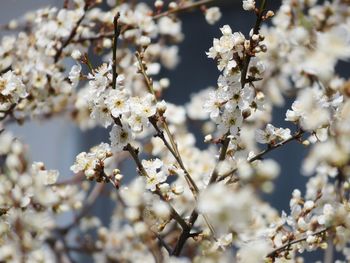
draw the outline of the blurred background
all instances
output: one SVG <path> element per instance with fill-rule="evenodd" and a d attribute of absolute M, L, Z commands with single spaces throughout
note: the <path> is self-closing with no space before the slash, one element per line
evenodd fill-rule
<path fill-rule="evenodd" d="M 203 15 L 199 10 L 181 14 L 185 39 L 180 45 L 180 53 L 181 61 L 174 71 L 162 71 L 160 77 L 168 77 L 171 82 L 170 88 L 166 90 L 165 99 L 176 104 L 183 104 L 190 100 L 190 94 L 210 86 L 215 86 L 219 75 L 215 62 L 207 57 L 205 53 L 212 45 L 213 38 L 220 36 L 219 28 L 228 23 L 234 31 L 240 31 L 247 35 L 255 21 L 255 17 L 247 12 L 242 12 L 242 0 L 218 0 L 217 4 L 221 9 L 223 15 L 220 21 L 212 26 L 207 24 Z M 90 147 L 108 139 L 108 131 L 101 129 L 96 129 L 86 132 L 82 132 L 66 118 L 58 118 L 53 120 L 38 122 L 26 122 L 23 126 L 13 125 L 9 128 L 20 138 L 27 143 L 33 161 L 43 161 L 48 169 L 58 169 L 63 176 L 71 174 L 69 168 L 73 163 L 76 155 L 82 151 L 87 151 Z M 274 158 L 281 166 L 281 173 L 276 182 L 274 193 L 263 197 L 269 201 L 280 211 L 285 210 L 289 213 L 289 200 L 293 189 L 298 188 L 303 192 L 305 183 L 307 179 L 300 174 L 300 163 L 307 151 L 302 145 L 293 142 L 288 144 L 282 149 L 274 151 L 267 157 Z M 6 23 L 12 19 L 21 16 L 27 11 L 46 6 L 63 6 L 63 0 L 0 0 L 1 4 L 0 15 L 0 24 Z M 277 127 L 288 127 L 288 124 L 284 121 L 286 109 L 290 108 L 291 102 L 287 102 L 283 108 L 277 108 L 274 114 L 272 123 Z M 106 209 L 108 204 L 101 202 L 96 205 L 95 210 L 107 220 L 110 209 Z M 275 11 L 282 1 L 270 0 L 267 6 Z M 310 261 L 314 258 L 311 254 Z"/>

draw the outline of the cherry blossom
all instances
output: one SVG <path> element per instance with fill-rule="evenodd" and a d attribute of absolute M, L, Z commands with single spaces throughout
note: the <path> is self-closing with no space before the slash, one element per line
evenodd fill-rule
<path fill-rule="evenodd" d="M 174 86 L 173 79 L 164 77 L 163 72 L 181 66 L 181 41 L 191 41 L 183 29 L 182 13 L 198 8 L 209 27 L 217 23 L 223 14 L 213 0 L 155 1 L 149 5 L 145 2 L 107 1 L 105 6 L 100 0 L 67 0 L 59 7 L 43 7 L 1 26 L 8 31 L 0 43 L 0 262 L 74 262 L 82 252 L 93 262 L 305 262 L 304 256 L 307 251 L 324 251 L 323 262 L 348 262 L 350 258 L 349 180 L 350 154 L 350 80 L 339 71 L 339 62 L 346 63 L 350 57 L 349 41 L 350 9 L 348 1 L 284 0 L 276 11 L 269 10 L 270 0 L 245 0 L 241 2 L 245 15 L 256 18 L 247 34 L 238 31 L 235 24 L 225 24 L 215 29 L 218 35 L 203 54 L 216 66 L 217 81 L 192 94 L 183 94 L 189 99 L 185 105 L 174 104 L 165 91 Z M 70 167 L 71 173 L 64 175 L 53 167 L 46 167 L 44 163 L 30 161 L 28 146 L 9 131 L 14 126 L 37 119 L 45 121 L 62 115 L 83 130 L 98 128 L 109 134 L 109 139 L 77 154 Z M 276 161 L 269 152 L 289 151 L 284 146 L 291 143 L 305 151 L 294 181 L 305 175 L 306 184 L 290 192 L 289 206 L 280 211 L 265 197 L 277 189 L 276 178 L 285 176 L 286 163 Z M 96 211 L 105 211 L 106 206 L 99 207 L 102 200 L 110 204 L 104 221 Z M 284 107 L 280 118 L 276 118 L 277 107 Z M 282 119 L 286 122 L 275 126 L 277 119 Z"/>

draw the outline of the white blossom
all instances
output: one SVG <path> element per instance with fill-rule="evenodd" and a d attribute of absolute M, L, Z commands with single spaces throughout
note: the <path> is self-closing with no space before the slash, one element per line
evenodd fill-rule
<path fill-rule="evenodd" d="M 110 134 L 111 145 L 114 150 L 118 152 L 123 150 L 124 147 L 132 141 L 133 137 L 132 133 L 128 125 L 126 124 L 122 125 L 124 126 L 115 125 L 113 126 L 111 131 Z"/>
<path fill-rule="evenodd" d="M 247 11 L 250 11 L 255 9 L 255 1 L 253 0 L 243 0 L 243 9 Z"/>
<path fill-rule="evenodd" d="M 215 24 L 220 19 L 222 15 L 219 8 L 217 7 L 210 7 L 212 8 L 208 8 L 205 13 L 205 18 L 207 22 L 211 25 Z"/>

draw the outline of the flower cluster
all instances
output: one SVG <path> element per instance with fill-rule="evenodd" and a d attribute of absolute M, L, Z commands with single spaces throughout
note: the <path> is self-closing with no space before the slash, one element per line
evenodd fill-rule
<path fill-rule="evenodd" d="M 56 184 L 59 174 L 57 170 L 47 170 L 43 163 L 37 162 L 30 164 L 27 160 L 25 152 L 25 146 L 9 132 L 3 131 L 0 135 L 1 152 L 0 153 L 2 165 L 0 172 L 0 230 L 0 260 L 10 262 L 17 262 L 26 257 L 29 261 L 36 262 L 41 259 L 47 261 L 51 261 L 53 257 L 48 247 L 42 246 L 52 238 L 51 233 L 58 228 L 55 219 L 55 215 L 64 212 L 81 208 L 84 195 L 76 186 L 64 185 Z"/>
<path fill-rule="evenodd" d="M 104 181 L 108 179 L 104 172 L 104 168 L 105 164 L 104 163 L 106 159 L 112 156 L 112 153 L 109 145 L 105 143 L 101 143 L 101 144 L 92 148 L 89 153 L 83 152 L 79 154 L 76 158 L 76 162 L 70 169 L 75 173 L 83 172 L 87 178 L 87 179 L 91 180 L 95 180 L 99 182 Z"/>
<path fill-rule="evenodd" d="M 232 138 L 237 138 L 242 127 L 244 119 L 252 118 L 257 111 L 263 111 L 262 98 L 254 87 L 253 82 L 259 79 L 264 71 L 264 65 L 254 57 L 267 48 L 262 43 L 264 36 L 252 31 L 250 39 L 246 39 L 242 33 L 238 32 L 233 33 L 230 26 L 226 25 L 221 28 L 222 36 L 220 39 L 214 39 L 213 46 L 206 55 L 211 58 L 218 60 L 218 69 L 224 73 L 218 78 L 218 88 L 214 91 L 210 92 L 209 97 L 203 106 L 209 114 L 211 119 L 217 123 L 219 136 L 227 135 Z"/>
<path fill-rule="evenodd" d="M 266 130 L 257 130 L 255 134 L 257 142 L 261 143 L 262 144 L 274 144 L 279 141 L 283 141 L 288 139 L 292 136 L 289 129 L 277 128 L 272 125 L 273 124 L 268 124 L 265 129 Z"/>
<path fill-rule="evenodd" d="M 21 79 L 17 76 L 12 71 L 8 71 L 0 77 L 1 103 L 1 107 L 0 109 L 2 113 L 6 112 L 7 111 L 14 105 L 18 103 L 20 99 L 24 99 L 28 94 L 27 95 L 26 89 Z"/>

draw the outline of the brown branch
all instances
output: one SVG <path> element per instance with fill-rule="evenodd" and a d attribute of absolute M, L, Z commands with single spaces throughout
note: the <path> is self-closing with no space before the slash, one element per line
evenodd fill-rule
<path fill-rule="evenodd" d="M 7 116 L 12 115 L 14 110 L 17 105 L 16 103 L 13 103 L 8 110 L 4 111 L 0 111 L 0 113 L 1 113 L 5 114 L 1 117 L 0 116 L 0 121 L 1 121 L 5 120 Z"/>
<path fill-rule="evenodd" d="M 164 132 L 158 127 L 156 118 L 155 117 L 151 117 L 149 118 L 150 122 L 157 132 L 155 136 L 159 137 L 163 142 L 165 146 L 170 152 L 173 156 L 184 172 L 187 183 L 194 196 L 197 197 L 199 190 L 196 184 L 184 166 L 179 154 L 175 152 L 175 151 L 168 141 L 166 139 L 164 135 Z M 168 135 L 171 131 L 167 131 L 169 132 Z"/>
<path fill-rule="evenodd" d="M 187 239 L 191 237 L 191 233 L 190 232 L 199 215 L 197 211 L 195 210 L 193 210 L 190 217 L 188 225 L 189 227 L 188 229 L 184 229 L 181 234 L 172 253 L 172 255 L 177 256 L 179 256 L 187 240 Z"/>
<path fill-rule="evenodd" d="M 160 245 L 166 249 L 169 255 L 171 254 L 171 248 L 169 246 L 158 233 L 154 232 L 153 232 L 154 234 L 157 238 Z"/>
<path fill-rule="evenodd" d="M 118 24 L 118 20 L 120 16 L 120 15 L 118 12 L 117 14 L 114 18 L 113 25 L 114 23 L 114 29 L 113 48 L 113 66 L 112 71 L 113 69 L 112 87 L 114 90 L 116 87 L 116 80 L 118 76 L 117 71 L 117 45 L 118 41 L 117 41 L 120 34 L 120 28 Z"/>
<path fill-rule="evenodd" d="M 177 8 L 153 15 L 151 19 L 156 20 L 162 17 L 186 11 L 191 9 L 197 7 L 216 1 L 214 0 L 202 0 L 189 4 L 185 5 L 181 5 Z M 86 37 L 82 37 L 77 40 L 73 41 L 74 42 L 92 41 L 101 39 L 106 38 L 113 38 L 114 36 L 114 32 L 103 32 L 105 33 L 100 33 L 94 36 Z M 131 29 L 133 29 L 136 27 L 129 25 L 125 25 L 121 30 L 121 34 Z"/>
<path fill-rule="evenodd" d="M 152 124 L 157 131 L 157 135 L 164 143 L 176 160 L 181 168 L 184 172 L 186 181 L 196 200 L 199 190 L 199 189 L 195 182 L 185 167 L 180 154 L 176 143 L 174 137 L 170 131 L 166 120 L 164 116 L 159 116 L 159 120 L 160 120 L 163 126 L 165 132 L 170 140 L 170 145 L 166 140 L 163 133 L 159 128 L 157 124 L 157 120 L 150 119 Z M 157 99 L 153 86 L 152 79 L 148 75 L 144 64 L 142 60 L 142 54 L 136 51 L 136 55 L 139 65 L 140 72 L 144 78 L 149 92 L 154 95 L 155 99 Z M 171 143 L 171 148 L 170 146 Z"/>
<path fill-rule="evenodd" d="M 289 138 L 279 143 L 272 145 L 269 146 L 264 150 L 259 153 L 253 157 L 248 159 L 247 161 L 251 163 L 252 162 L 262 159 L 264 155 L 270 152 L 275 149 L 279 148 L 284 145 L 292 141 L 296 140 L 300 140 L 300 139 L 305 132 L 306 131 L 304 131 L 300 129 L 293 135 Z M 237 170 L 237 168 L 234 168 L 221 176 L 219 179 L 219 181 L 221 181 L 235 173 Z"/>
<path fill-rule="evenodd" d="M 314 236 L 321 235 L 327 232 L 330 228 L 330 227 L 326 228 L 325 228 L 313 233 L 314 234 L 309 235 L 305 235 L 305 236 L 298 239 L 296 239 L 285 244 L 275 249 L 269 253 L 268 253 L 266 257 L 274 259 L 275 258 L 279 255 L 278 254 L 286 250 L 289 250 L 290 247 L 295 244 L 305 241 L 310 236 Z"/>
<path fill-rule="evenodd" d="M 9 66 L 5 68 L 1 70 L 0 69 L 0 74 L 3 74 L 12 69 L 12 66 Z"/>
<path fill-rule="evenodd" d="M 222 146 L 221 151 L 219 157 L 219 161 L 218 163 L 225 160 L 226 155 L 230 141 L 230 139 L 229 138 L 225 138 L 223 142 L 222 141 Z M 209 184 L 216 182 L 218 175 L 217 166 L 219 165 L 217 164 L 213 171 L 209 180 Z"/>
<path fill-rule="evenodd" d="M 153 15 L 153 19 L 156 20 L 162 17 L 186 11 L 196 7 L 199 7 L 203 5 L 208 4 L 215 1 L 216 0 L 202 0 L 192 3 L 183 5 L 179 5 L 179 7 L 163 12 L 155 15 Z"/>
<path fill-rule="evenodd" d="M 132 157 L 136 164 L 139 171 L 142 176 L 148 177 L 148 175 L 138 156 L 138 149 L 135 149 L 132 145 L 128 144 L 125 148 L 124 150 L 128 151 Z M 170 208 L 172 217 L 175 221 L 179 223 L 179 224 L 183 229 L 187 229 L 188 227 L 187 223 L 182 218 L 175 209 L 169 202 L 167 202 Z M 154 193 L 158 195 L 163 201 L 166 201 L 164 197 L 158 188 Z"/>
<path fill-rule="evenodd" d="M 67 250 L 70 251 L 78 253 L 90 254 L 95 252 L 99 252 L 103 250 L 101 249 L 96 247 L 90 246 L 67 246 Z"/>
<path fill-rule="evenodd" d="M 67 39 L 63 42 L 61 47 L 58 49 L 56 55 L 54 56 L 54 60 L 56 63 L 59 59 L 65 47 L 69 45 L 75 36 L 79 27 L 81 23 L 84 19 L 86 15 L 86 11 L 90 8 L 89 1 L 86 1 L 84 7 L 84 12 L 80 19 L 79 19 L 74 27 L 71 32 Z"/>
<path fill-rule="evenodd" d="M 253 157 L 249 159 L 248 158 L 248 162 L 253 162 L 253 161 L 261 159 L 265 154 L 288 143 L 294 140 L 299 140 L 304 133 L 304 131 L 300 129 L 293 135 L 289 138 L 279 143 L 271 145 L 261 152 Z"/>
<path fill-rule="evenodd" d="M 165 116 L 158 116 L 158 120 L 162 123 L 164 129 L 170 141 L 170 145 L 164 135 L 163 131 L 161 131 L 157 124 L 157 118 L 150 118 L 150 121 L 156 130 L 157 132 L 156 136 L 158 136 L 162 140 L 173 156 L 183 171 L 184 171 L 185 179 L 196 201 L 197 201 L 198 197 L 199 189 L 195 182 L 185 167 L 176 143 L 174 137 L 170 131 Z M 155 99 L 158 100 L 154 91 L 152 79 L 148 75 L 144 64 L 142 60 L 142 54 L 136 51 L 136 56 L 139 64 L 140 72 L 144 76 L 147 87 L 150 93 L 154 95 Z M 214 235 L 214 231 L 215 232 L 213 227 L 210 223 L 206 215 L 203 215 L 205 221 L 210 230 Z"/>
<path fill-rule="evenodd" d="M 199 215 L 196 209 L 194 209 L 191 214 L 188 225 L 189 225 L 189 229 L 184 229 L 181 234 L 175 247 L 172 254 L 176 256 L 179 256 L 187 240 L 187 239 L 191 237 L 191 230 Z M 220 153 L 219 158 L 219 162 L 224 160 L 225 159 L 227 150 L 230 142 L 229 138 L 226 138 L 223 143 Z M 211 184 L 215 182 L 217 175 L 218 177 L 217 171 L 217 167 L 215 167 L 213 171 L 209 180 L 209 184 Z"/>
<path fill-rule="evenodd" d="M 247 82 L 247 75 L 250 61 L 253 56 L 252 54 L 254 41 L 253 40 L 251 35 L 250 40 L 250 50 L 245 52 L 245 58 L 244 56 L 243 66 L 241 72 L 241 82 L 242 88 L 244 87 Z M 259 9 L 257 12 L 257 19 L 255 25 L 253 29 L 253 35 L 256 34 L 258 34 L 260 29 L 263 18 L 264 12 L 266 8 L 266 0 L 261 0 L 261 4 Z"/>

